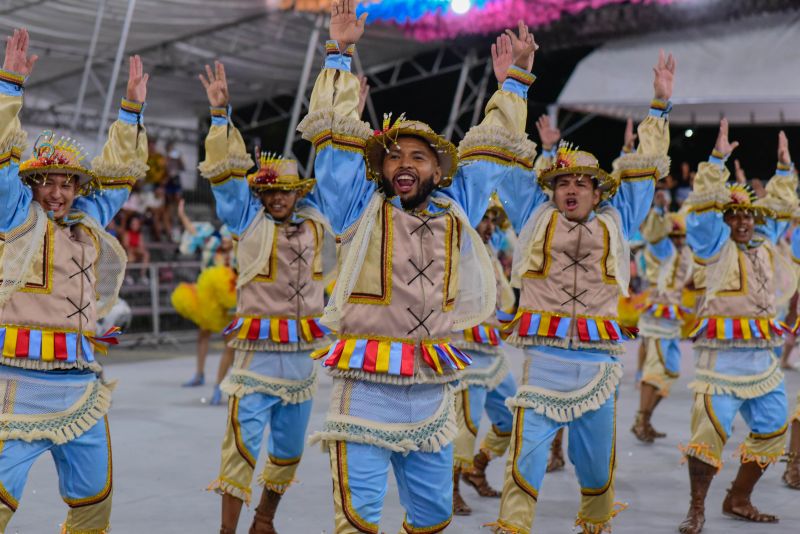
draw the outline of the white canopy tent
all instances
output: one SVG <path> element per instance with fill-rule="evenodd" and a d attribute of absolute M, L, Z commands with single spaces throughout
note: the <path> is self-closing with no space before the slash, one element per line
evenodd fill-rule
<path fill-rule="evenodd" d="M 591 53 L 579 63 L 558 99 L 560 108 L 622 119 L 641 116 L 652 94 L 651 68 L 657 59 L 660 48 L 673 52 L 677 60 L 675 91 L 673 98 L 674 110 L 669 117 L 673 124 L 704 125 L 716 123 L 724 116 L 733 124 L 754 124 L 765 125 L 800 124 L 800 13 L 783 13 L 777 16 L 760 16 L 714 26 L 694 28 L 683 31 L 656 34 L 610 42 Z"/>

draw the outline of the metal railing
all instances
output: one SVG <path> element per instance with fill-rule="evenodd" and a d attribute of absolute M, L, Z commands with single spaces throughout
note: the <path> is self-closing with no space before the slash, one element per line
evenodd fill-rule
<path fill-rule="evenodd" d="M 147 265 L 130 263 L 127 268 L 124 282 L 120 292 L 120 297 L 130 308 L 126 322 L 125 334 L 120 341 L 123 346 L 156 345 L 167 343 L 177 344 L 181 341 L 196 336 L 197 328 L 192 322 L 179 316 L 171 303 L 171 294 L 181 282 L 195 283 L 201 269 L 201 261 L 168 261 L 166 262 L 154 262 Z"/>

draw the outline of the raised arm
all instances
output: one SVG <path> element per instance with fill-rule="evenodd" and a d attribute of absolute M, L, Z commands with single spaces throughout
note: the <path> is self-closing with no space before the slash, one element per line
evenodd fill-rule
<path fill-rule="evenodd" d="M 326 45 L 327 55 L 324 68 L 316 80 L 312 94 L 308 114 L 298 126 L 303 138 L 311 142 L 316 150 L 315 171 L 319 208 L 330 221 L 335 233 L 341 233 L 357 221 L 378 186 L 367 179 L 364 157 L 364 149 L 367 138 L 373 134 L 369 124 L 360 120 L 359 101 L 361 86 L 358 78 L 351 73 L 351 60 L 355 45 L 363 34 L 366 14 L 356 18 L 357 0 L 334 0 L 331 5 L 330 38 Z"/>
<path fill-rule="evenodd" d="M 138 55 L 129 57 L 129 76 L 127 85 L 126 96 L 122 101 L 117 120 L 111 125 L 106 142 L 100 155 L 93 159 L 92 169 L 98 180 L 97 189 L 90 195 L 78 197 L 73 205 L 76 209 L 96 219 L 104 227 L 111 221 L 127 200 L 136 181 L 143 178 L 147 171 L 148 144 L 143 123 L 143 113 L 147 91 L 148 74 L 144 73 L 141 59 Z"/>
<path fill-rule="evenodd" d="M 766 193 L 765 197 L 756 201 L 757 204 L 768 208 L 774 213 L 774 217 L 767 218 L 765 222 L 757 228 L 758 233 L 770 239 L 773 243 L 777 243 L 780 238 L 787 230 L 793 215 L 797 209 L 798 203 L 797 189 L 798 185 L 797 173 L 790 155 L 788 139 L 784 131 L 780 131 L 778 137 L 778 154 L 776 171 L 765 187 Z"/>
<path fill-rule="evenodd" d="M 25 148 L 27 135 L 21 126 L 18 116 L 23 104 L 22 94 L 25 80 L 30 74 L 37 59 L 36 55 L 28 55 L 29 36 L 26 29 L 14 31 L 13 35 L 7 39 L 3 68 L 0 72 L 0 232 L 5 232 L 19 226 L 25 221 L 32 198 L 32 192 L 21 181 L 18 174 L 21 155 Z"/>
<path fill-rule="evenodd" d="M 712 260 L 720 251 L 730 237 L 730 227 L 723 220 L 723 206 L 731 201 L 726 185 L 730 174 L 725 164 L 732 151 L 738 146 L 738 142 L 729 140 L 727 119 L 722 119 L 715 147 L 708 161 L 699 164 L 692 191 L 684 205 L 689 211 L 687 218 L 687 241 L 695 256 L 704 261 Z"/>
<path fill-rule="evenodd" d="M 640 143 L 636 152 L 625 153 L 613 162 L 613 173 L 621 180 L 617 194 L 609 201 L 620 213 L 624 232 L 627 237 L 633 236 L 646 216 L 653 197 L 656 181 L 667 175 L 669 171 L 669 163 L 668 151 L 670 143 L 668 117 L 671 106 L 669 101 L 672 95 L 676 63 L 671 54 L 665 55 L 662 49 L 657 64 L 654 68 L 654 96 L 648 116 L 638 125 L 638 136 Z M 632 145 L 635 140 L 632 131 L 632 122 L 629 122 L 625 137 L 625 146 Z"/>
<path fill-rule="evenodd" d="M 235 236 L 241 235 L 254 219 L 261 209 L 261 204 L 250 191 L 246 178 L 247 171 L 253 166 L 253 162 L 247 151 L 241 133 L 233 126 L 230 116 L 230 99 L 224 65 L 217 61 L 213 69 L 207 64 L 205 75 L 200 74 L 199 78 L 206 91 L 210 106 L 211 126 L 205 140 L 205 160 L 199 164 L 200 174 L 210 182 L 215 201 L 217 214 Z"/>
<path fill-rule="evenodd" d="M 646 217 L 641 229 L 641 234 L 646 243 L 645 253 L 648 260 L 648 266 L 652 265 L 657 266 L 672 256 L 675 250 L 669 235 L 672 228 L 672 222 L 666 210 L 666 200 L 664 196 L 657 193 L 654 201 L 654 205 Z"/>
<path fill-rule="evenodd" d="M 469 130 L 459 146 L 459 168 L 451 185 L 441 192 L 459 203 L 467 214 L 473 227 L 479 223 L 487 207 L 491 193 L 496 189 L 513 223 L 518 217 L 519 205 L 533 205 L 546 199 L 536 183 L 533 167 L 536 145 L 528 139 L 525 129 L 527 116 L 527 91 L 535 79 L 531 72 L 537 46 L 532 35 L 520 20 L 518 35 L 508 29 L 492 47 L 494 70 L 500 87 L 489 100 L 483 122 Z"/>
<path fill-rule="evenodd" d="M 555 126 L 551 125 L 550 117 L 543 113 L 536 122 L 536 127 L 538 132 L 541 144 L 541 153 L 536 159 L 534 166 L 534 170 L 538 173 L 550 167 L 555 159 L 556 153 L 561 137 L 560 129 Z"/>

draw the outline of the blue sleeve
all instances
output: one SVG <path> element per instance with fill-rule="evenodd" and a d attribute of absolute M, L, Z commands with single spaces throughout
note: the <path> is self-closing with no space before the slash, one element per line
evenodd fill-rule
<path fill-rule="evenodd" d="M 687 242 L 695 255 L 701 259 L 708 260 L 716 256 L 728 240 L 730 236 L 730 227 L 723 221 L 723 215 L 721 211 L 714 209 L 700 212 L 692 211 L 687 216 Z"/>
<path fill-rule="evenodd" d="M 498 183 L 497 190 L 499 198 L 503 201 L 503 206 L 516 233 L 520 233 L 525 224 L 538 206 L 550 199 L 538 185 L 535 171 L 526 171 L 516 168 Z"/>
<path fill-rule="evenodd" d="M 18 146 L 16 151 L 9 147 L 9 152 L 0 156 L 0 232 L 6 232 L 20 225 L 26 220 L 32 200 L 32 191 L 21 182 L 19 175 L 20 155 Z M 22 84 L 25 80 L 10 72 L 0 70 L 0 105 L 4 108 L 11 108 L 8 112 L 14 116 L 21 109 L 23 89 Z"/>
<path fill-rule="evenodd" d="M 316 152 L 315 165 L 316 191 L 313 197 L 316 206 L 329 221 L 335 233 L 341 234 L 359 219 L 377 188 L 376 184 L 367 178 L 363 148 L 364 140 L 328 129 L 320 132 L 316 132 L 312 139 Z M 327 55 L 325 65 L 319 79 L 328 78 L 333 73 L 351 77 L 344 80 L 339 77 L 335 83 L 345 91 L 355 90 L 354 79 L 350 73 L 352 48 L 348 48 L 344 53 L 340 52 L 336 43 L 329 41 L 326 46 Z"/>
<path fill-rule="evenodd" d="M 216 183 L 212 183 L 212 190 L 215 200 L 216 213 L 233 234 L 237 236 L 241 235 L 253 221 L 261 208 L 261 203 L 250 190 L 247 180 L 243 177 L 232 176 L 226 180 Z"/>
<path fill-rule="evenodd" d="M 756 227 L 755 232 L 763 236 L 775 245 L 788 229 L 791 221 L 783 221 L 770 217 L 765 219 L 764 223 L 760 224 Z"/>
<path fill-rule="evenodd" d="M 623 179 L 616 194 L 609 202 L 617 209 L 620 214 L 624 235 L 628 239 L 634 235 L 644 221 L 650 209 L 655 190 L 655 181 L 652 176 L 641 179 Z"/>

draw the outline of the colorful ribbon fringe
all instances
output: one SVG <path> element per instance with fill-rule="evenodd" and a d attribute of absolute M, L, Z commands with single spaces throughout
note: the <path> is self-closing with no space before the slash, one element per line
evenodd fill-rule
<path fill-rule="evenodd" d="M 471 358 L 456 347 L 448 343 L 440 343 L 436 344 L 426 343 L 415 344 L 403 342 L 371 340 L 367 339 L 340 340 L 330 346 L 312 353 L 311 357 L 315 359 L 325 358 L 323 365 L 327 367 L 335 367 L 341 370 L 359 370 L 370 373 L 409 376 L 414 376 L 415 354 L 418 347 L 425 362 L 439 374 L 443 374 L 444 369 L 462 370 L 472 363 Z"/>
<path fill-rule="evenodd" d="M 238 331 L 236 336 L 238 339 L 254 341 L 259 340 L 267 340 L 277 343 L 297 343 L 301 341 L 311 342 L 329 334 L 330 330 L 319 323 L 317 318 L 303 318 L 299 320 L 275 318 L 244 318 L 238 317 L 222 332 L 226 336 Z"/>
<path fill-rule="evenodd" d="M 519 337 L 525 337 L 534 336 L 565 339 L 569 335 L 572 318 L 542 313 L 536 313 L 524 311 L 519 311 L 513 321 L 504 328 L 504 334 L 510 334 L 516 327 Z M 626 339 L 632 339 L 636 337 L 636 329 L 620 326 L 617 321 L 598 319 L 586 317 L 577 317 L 576 322 L 576 330 L 579 340 L 583 342 L 604 341 L 622 342 Z"/>
<path fill-rule="evenodd" d="M 95 352 L 102 354 L 107 354 L 107 345 L 117 345 L 121 330 L 117 327 L 113 327 L 101 336 L 94 336 L 80 335 L 74 332 L 60 332 L 5 326 L 0 328 L 0 345 L 3 357 L 10 358 L 27 358 L 31 360 L 76 362 L 79 342 L 83 360 L 90 362 L 95 361 Z"/>
<path fill-rule="evenodd" d="M 651 304 L 644 312 L 656 318 L 660 318 L 674 320 L 683 320 L 690 311 L 685 308 L 678 305 Z"/>
<path fill-rule="evenodd" d="M 470 329 L 464 330 L 463 333 L 465 341 L 474 343 L 494 346 L 498 346 L 501 342 L 498 329 L 487 325 L 479 325 Z"/>
<path fill-rule="evenodd" d="M 699 321 L 688 337 L 695 339 L 699 338 L 727 340 L 736 339 L 742 340 L 757 339 L 772 339 L 772 333 L 781 338 L 784 333 L 790 331 L 786 325 L 772 319 L 728 318 L 706 318 Z"/>

